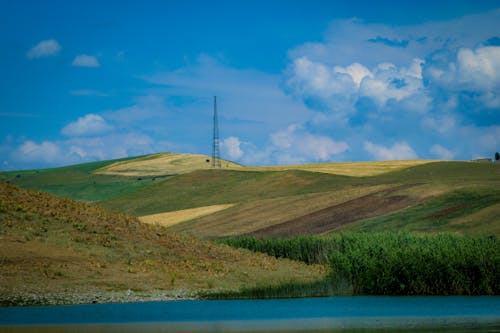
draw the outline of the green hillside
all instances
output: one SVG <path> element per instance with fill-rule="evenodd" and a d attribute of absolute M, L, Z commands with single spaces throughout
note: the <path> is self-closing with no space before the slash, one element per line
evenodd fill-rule
<path fill-rule="evenodd" d="M 341 229 L 343 231 L 370 232 L 381 232 L 390 230 L 397 231 L 428 232 L 430 231 L 460 233 L 476 235 L 500 235 L 500 189 L 488 187 L 473 187 L 449 192 L 443 195 L 432 198 L 422 203 L 401 211 L 386 215 L 352 223 Z"/>
<path fill-rule="evenodd" d="M 143 215 L 217 204 L 240 202 L 266 198 L 273 198 L 300 194 L 330 191 L 334 189 L 338 189 L 360 181 L 350 177 L 300 171 L 260 172 L 225 170 L 201 170 L 163 180 L 149 186 L 109 200 L 104 201 L 100 204 L 112 210 L 121 211 L 134 215 Z"/>
<path fill-rule="evenodd" d="M 500 164 L 465 162 L 407 162 L 407 167 L 389 163 L 388 172 L 380 172 L 380 162 L 373 162 L 378 171 L 375 175 L 359 177 L 332 174 L 333 170 L 339 170 L 343 164 L 310 165 L 294 171 L 282 165 L 280 171 L 270 171 L 266 168 L 205 169 L 206 160 L 198 155 L 159 154 L 130 159 L 98 162 L 53 169 L 0 173 L 0 179 L 26 188 L 42 190 L 62 197 L 95 202 L 110 210 L 140 216 L 222 204 L 236 204 L 230 208 L 205 216 L 186 220 L 173 226 L 172 230 L 209 238 L 250 233 L 263 236 L 283 236 L 287 233 L 328 233 L 340 230 L 367 231 L 404 230 L 424 232 L 448 231 L 472 234 L 498 234 L 500 200 L 496 192 L 500 185 Z M 437 221 L 428 217 L 441 209 L 458 206 L 467 201 L 475 202 L 453 212 L 445 221 Z M 346 163 L 357 174 L 363 174 L 362 167 L 366 167 L 371 174 L 371 163 Z M 462 188 L 468 194 L 462 199 L 456 195 Z M 123 176 L 131 170 L 139 175 Z M 327 166 L 328 172 L 314 172 L 309 170 L 324 170 Z M 204 168 L 196 170 L 202 163 Z M 143 176 L 152 172 L 156 175 Z M 187 172 L 190 167 L 196 171 Z"/>
<path fill-rule="evenodd" d="M 132 190 L 140 188 L 148 184 L 154 177 L 143 178 L 131 177 L 115 176 L 95 174 L 94 171 L 111 164 L 130 159 L 120 159 L 116 160 L 102 161 L 48 169 L 16 171 L 4 172 L 0 173 L 0 181 L 9 183 L 29 189 L 35 189 L 47 192 L 62 197 L 85 201 L 98 201 L 126 193 Z"/>

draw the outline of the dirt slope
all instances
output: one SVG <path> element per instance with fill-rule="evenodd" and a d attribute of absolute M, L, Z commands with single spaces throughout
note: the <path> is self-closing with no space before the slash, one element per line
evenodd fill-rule
<path fill-rule="evenodd" d="M 291 220 L 254 231 L 250 234 L 260 237 L 283 237 L 310 234 L 322 234 L 332 231 L 341 226 L 363 219 L 386 214 L 406 207 L 415 203 L 415 200 L 405 195 L 398 195 L 393 193 L 397 191 L 417 186 L 419 184 L 407 184 L 389 188 L 366 195 L 326 208 L 311 213 Z"/>
<path fill-rule="evenodd" d="M 107 211 L 97 206 L 55 197 L 46 193 L 23 189 L 0 182 L 0 304 L 32 295 L 49 295 L 67 293 L 77 296 L 70 299 L 66 298 L 60 302 L 78 303 L 85 302 L 79 295 L 90 293 L 99 302 L 102 295 L 112 292 L 140 293 L 150 295 L 156 293 L 192 294 L 202 290 L 228 290 L 289 280 L 308 281 L 322 278 L 325 269 L 239 250 L 190 237 L 167 232 L 164 228 L 141 223 L 136 218 Z"/>

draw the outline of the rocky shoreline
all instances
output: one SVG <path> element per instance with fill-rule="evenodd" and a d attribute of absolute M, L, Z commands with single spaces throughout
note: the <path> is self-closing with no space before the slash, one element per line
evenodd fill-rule
<path fill-rule="evenodd" d="M 93 304 L 116 303 L 143 302 L 166 301 L 191 300 L 200 298 L 197 293 L 185 290 L 165 291 L 139 292 L 135 292 L 131 290 L 125 290 L 127 291 L 93 292 L 82 293 L 76 292 L 46 293 L 31 293 L 12 295 L 0 295 L 0 306 L 38 306 L 61 305 Z"/>

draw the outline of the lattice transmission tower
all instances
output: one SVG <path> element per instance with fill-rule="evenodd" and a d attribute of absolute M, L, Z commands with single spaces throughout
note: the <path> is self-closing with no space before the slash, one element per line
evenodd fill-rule
<path fill-rule="evenodd" d="M 219 143 L 219 131 L 218 124 L 217 107 L 217 103 L 216 96 L 214 96 L 214 104 L 213 125 L 213 139 L 212 160 L 212 168 L 221 168 L 220 150 Z"/>

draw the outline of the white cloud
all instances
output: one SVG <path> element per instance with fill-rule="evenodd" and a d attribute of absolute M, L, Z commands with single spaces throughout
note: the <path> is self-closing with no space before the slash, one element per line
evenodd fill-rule
<path fill-rule="evenodd" d="M 489 47 L 484 47 L 473 50 L 467 48 L 459 50 L 457 57 L 457 72 L 460 82 L 472 82 L 476 86 L 480 84 L 485 91 L 500 82 L 500 47 L 492 46 Z"/>
<path fill-rule="evenodd" d="M 272 156 L 270 158 L 272 163 L 286 163 L 291 162 L 298 163 L 302 163 L 310 161 L 331 161 L 335 156 L 348 150 L 349 146 L 346 142 L 340 141 L 336 141 L 329 137 L 320 135 L 315 135 L 307 132 L 297 125 L 291 125 L 285 130 L 276 132 L 271 135 L 271 146 L 267 149 Z"/>
<path fill-rule="evenodd" d="M 241 158 L 244 154 L 243 150 L 241 148 L 241 143 L 239 139 L 239 138 L 232 136 L 225 139 L 221 141 L 221 147 L 225 155 L 226 155 L 228 159 L 233 160 L 237 160 Z"/>
<path fill-rule="evenodd" d="M 371 70 L 358 63 L 354 63 L 344 68 L 340 66 L 330 67 L 325 64 L 311 61 L 304 56 L 294 60 L 288 71 L 287 85 L 293 94 L 303 99 L 320 101 L 319 105 L 328 106 L 322 110 L 336 115 L 340 118 L 349 117 L 355 113 L 356 105 L 360 98 L 366 97 L 374 101 L 379 109 L 416 112 L 424 112 L 429 110 L 432 101 L 424 87 L 421 67 L 424 61 L 417 58 L 413 59 L 408 67 L 398 67 L 391 63 L 381 63 Z"/>
<path fill-rule="evenodd" d="M 60 52 L 61 48 L 60 44 L 54 39 L 50 39 L 48 40 L 44 40 L 40 42 L 27 52 L 27 58 L 30 59 L 35 59 L 45 57 L 54 56 L 58 54 Z"/>
<path fill-rule="evenodd" d="M 349 74 L 358 87 L 360 86 L 362 80 L 366 77 L 371 77 L 373 76 L 371 72 L 364 66 L 358 63 L 354 63 L 344 68 L 345 67 L 337 66 L 334 67 L 334 71 L 338 73 L 342 73 Z"/>
<path fill-rule="evenodd" d="M 307 57 L 301 57 L 294 60 L 289 71 L 289 78 L 287 82 L 288 86 L 292 88 L 295 94 L 302 95 L 308 97 L 314 97 L 329 98 L 335 95 L 342 95 L 347 96 L 353 93 L 356 89 L 357 84 L 352 77 L 350 72 L 357 71 L 355 74 L 357 81 L 362 74 L 361 65 L 357 64 L 353 64 L 347 68 L 335 67 L 330 67 L 322 63 L 310 61 Z"/>
<path fill-rule="evenodd" d="M 484 41 L 498 34 L 500 30 L 500 10 L 496 9 L 489 12 L 465 16 L 445 21 L 430 21 L 417 25 L 391 26 L 380 24 L 370 24 L 356 18 L 333 21 L 325 35 L 324 40 L 320 42 L 306 43 L 297 47 L 289 52 L 290 58 L 295 59 L 305 56 L 314 61 L 334 66 L 338 65 L 343 66 L 356 62 L 371 69 L 381 62 L 390 62 L 399 67 L 409 63 L 414 58 L 424 58 L 434 51 L 444 49 L 473 48 Z M 394 47 L 387 43 L 374 43 L 373 40 L 379 37 L 389 41 L 408 41 L 404 47 Z"/>
<path fill-rule="evenodd" d="M 93 114 L 88 114 L 84 116 L 77 119 L 79 120 L 70 123 L 61 130 L 61 134 L 72 137 L 79 136 L 89 136 L 94 135 L 101 134 L 108 131 L 113 128 L 99 115 Z"/>
<path fill-rule="evenodd" d="M 437 132 L 441 134 L 445 134 L 449 133 L 453 131 L 457 128 L 457 125 L 455 117 L 448 115 L 437 117 L 429 117 L 422 119 L 422 123 L 425 128 Z"/>
<path fill-rule="evenodd" d="M 426 66 L 426 73 L 428 77 L 433 83 L 437 83 L 453 91 L 468 90 L 482 92 L 490 92 L 500 85 L 500 47 L 493 46 L 483 47 L 475 49 L 463 48 L 457 51 L 455 59 L 439 59 L 437 54 L 435 57 L 441 61 L 436 61 Z M 446 55 L 438 55 L 442 58 Z"/>
<path fill-rule="evenodd" d="M 30 168 L 51 167 L 63 165 L 68 165 L 92 161 L 111 159 L 148 154 L 163 151 L 170 151 L 176 146 L 164 141 L 153 140 L 149 135 L 135 132 L 121 134 L 119 133 L 112 133 L 100 136 L 92 137 L 71 137 L 65 140 L 53 141 L 45 141 L 38 143 L 28 140 L 19 145 L 10 155 L 10 162 L 8 167 L 17 169 L 24 168 Z"/>
<path fill-rule="evenodd" d="M 45 141 L 39 144 L 33 141 L 28 140 L 21 144 L 16 150 L 13 154 L 15 160 L 20 161 L 25 163 L 27 162 L 56 163 L 60 161 L 61 153 L 60 148 L 55 144 L 49 141 Z"/>
<path fill-rule="evenodd" d="M 73 66 L 80 67 L 100 67 L 100 64 L 98 60 L 95 56 L 92 56 L 83 54 L 81 55 L 77 55 L 74 59 L 72 63 Z"/>
<path fill-rule="evenodd" d="M 430 152 L 436 156 L 440 159 L 445 160 L 451 160 L 454 158 L 455 154 L 455 153 L 438 144 L 431 146 Z"/>
<path fill-rule="evenodd" d="M 494 46 L 480 47 L 476 49 L 463 48 L 451 56 L 446 54 L 439 54 L 435 55 L 432 62 L 425 66 L 424 75 L 432 87 L 436 87 L 436 91 L 442 91 L 464 97 L 468 100 L 473 100 L 476 107 L 482 106 L 493 109 L 500 107 L 500 47 Z"/>
<path fill-rule="evenodd" d="M 365 141 L 364 145 L 364 149 L 370 154 L 377 160 L 410 160 L 417 159 L 417 155 L 411 146 L 405 142 L 400 142 L 396 143 L 391 147 L 386 147 L 382 145 L 378 145 L 368 141 Z"/>
<path fill-rule="evenodd" d="M 369 97 L 378 102 L 379 106 L 384 106 L 390 100 L 400 101 L 415 95 L 424 93 L 420 67 L 423 62 L 421 59 L 414 59 L 409 68 L 403 67 L 399 68 L 390 63 L 383 63 L 378 65 L 373 71 L 373 75 L 365 80 L 360 87 L 360 95 Z"/>

